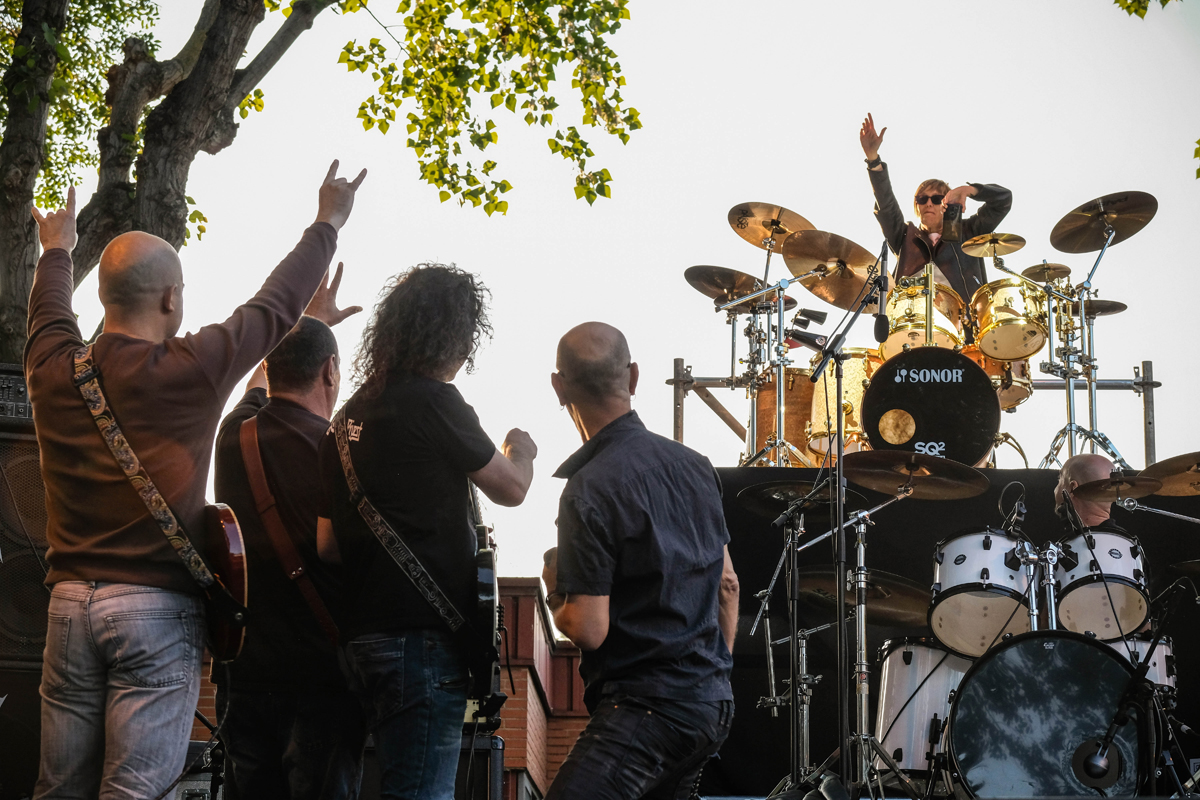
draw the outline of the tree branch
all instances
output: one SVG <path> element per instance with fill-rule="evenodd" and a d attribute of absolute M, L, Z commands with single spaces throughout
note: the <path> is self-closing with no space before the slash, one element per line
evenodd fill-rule
<path fill-rule="evenodd" d="M 336 0 L 298 0 L 292 8 L 291 13 L 280 28 L 272 38 L 246 67 L 236 72 L 233 85 L 226 100 L 226 110 L 232 112 L 253 90 L 278 62 L 299 36 L 312 27 L 315 17 L 327 7 L 333 4 Z"/>

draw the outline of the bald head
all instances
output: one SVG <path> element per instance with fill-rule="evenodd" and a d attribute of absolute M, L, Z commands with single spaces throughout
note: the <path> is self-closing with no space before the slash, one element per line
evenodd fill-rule
<path fill-rule="evenodd" d="M 158 308 L 164 290 L 173 285 L 182 287 L 182 267 L 177 253 L 165 240 L 147 233 L 135 231 L 123 234 L 112 240 L 102 254 L 99 266 L 99 295 L 108 315 L 114 311 L 121 315 L 135 315 Z"/>
<path fill-rule="evenodd" d="M 1094 481 L 1108 478 L 1113 468 L 1112 462 L 1107 458 L 1098 454 L 1081 454 L 1068 458 L 1060 470 L 1058 481 L 1055 487 L 1055 511 L 1061 515 L 1065 513 L 1063 497 L 1064 493 L 1073 493 L 1078 486 Z M 1111 503 L 1104 501 L 1088 501 L 1075 498 L 1072 502 L 1084 525 L 1090 526 L 1098 524 L 1109 518 Z"/>
<path fill-rule="evenodd" d="M 630 376 L 631 358 L 626 338 L 617 328 L 600 322 L 587 322 L 573 328 L 560 339 L 557 352 L 556 365 L 565 387 L 577 402 L 603 403 L 608 400 L 628 400 L 630 393 Z"/>
<path fill-rule="evenodd" d="M 1060 474 L 1068 482 L 1075 482 L 1080 485 L 1093 481 L 1109 478 L 1113 468 L 1112 462 L 1104 456 L 1097 454 L 1080 454 L 1070 458 L 1063 464 Z"/>

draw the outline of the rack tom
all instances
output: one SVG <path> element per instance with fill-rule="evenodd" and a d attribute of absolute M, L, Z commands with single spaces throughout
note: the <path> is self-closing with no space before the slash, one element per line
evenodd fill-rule
<path fill-rule="evenodd" d="M 1001 530 L 986 529 L 968 532 L 943 540 L 936 545 L 933 561 L 934 580 L 932 601 L 929 610 L 929 624 L 938 640 L 955 653 L 970 657 L 979 657 L 1006 633 L 1019 634 L 1030 630 L 1027 595 L 1028 578 L 1015 552 L 1018 539 Z"/>
<path fill-rule="evenodd" d="M 1006 278 L 985 284 L 974 293 L 970 304 L 977 331 L 975 339 L 980 351 L 990 358 L 1005 361 L 1026 359 L 1041 350 L 1046 341 L 1048 331 L 1046 321 L 1045 293 L 1016 278 Z"/>
<path fill-rule="evenodd" d="M 1068 630 L 1081 633 L 1090 632 L 1102 641 L 1113 641 L 1135 633 L 1149 617 L 1149 602 L 1143 552 L 1136 537 L 1110 531 L 1093 530 L 1062 541 L 1064 553 L 1055 566 L 1055 579 L 1061 587 L 1058 594 L 1058 615 L 1060 624 Z"/>
<path fill-rule="evenodd" d="M 910 348 L 924 346 L 926 337 L 926 296 L 923 282 L 906 285 L 910 279 L 903 279 L 889 292 L 885 310 L 889 321 L 889 337 L 880 346 L 879 351 L 882 358 L 886 360 L 904 351 L 906 346 Z M 935 283 L 933 302 L 933 341 L 937 346 L 950 348 L 962 344 L 962 317 L 965 304 L 958 294 L 949 287 Z"/>

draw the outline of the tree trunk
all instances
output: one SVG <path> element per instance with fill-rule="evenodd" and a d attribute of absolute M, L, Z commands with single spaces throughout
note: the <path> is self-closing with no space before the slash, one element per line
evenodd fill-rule
<path fill-rule="evenodd" d="M 3 140 L 0 144 L 0 362 L 21 364 L 26 335 L 27 303 L 38 253 L 37 227 L 31 215 L 34 186 L 44 159 L 45 131 L 48 113 L 48 94 L 58 55 L 43 33 L 43 24 L 57 35 L 64 29 L 68 0 L 25 0 L 22 10 L 22 27 L 14 45 L 28 50 L 24 56 L 14 59 L 1 84 L 6 97 L 8 113 Z M 27 64 L 28 59 L 34 62 L 32 69 Z"/>

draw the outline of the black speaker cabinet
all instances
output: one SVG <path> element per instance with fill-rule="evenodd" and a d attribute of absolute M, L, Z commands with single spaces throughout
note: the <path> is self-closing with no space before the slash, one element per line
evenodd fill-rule
<path fill-rule="evenodd" d="M 49 589 L 44 583 L 48 568 L 45 560 L 47 523 L 44 488 L 41 478 L 38 447 L 35 436 L 29 433 L 0 432 L 0 661 L 28 661 L 40 663 L 45 640 Z"/>
<path fill-rule="evenodd" d="M 41 663 L 0 661 L 0 800 L 20 800 L 31 797 L 37 777 L 40 746 L 40 703 L 39 688 L 41 673 Z"/>
<path fill-rule="evenodd" d="M 454 796 L 456 800 L 500 800 L 502 796 L 504 763 L 504 741 L 500 736 L 490 735 L 469 736 L 463 735 Z M 377 800 L 380 796 L 380 775 L 373 737 L 369 737 L 366 745 L 360 800 Z"/>

